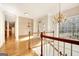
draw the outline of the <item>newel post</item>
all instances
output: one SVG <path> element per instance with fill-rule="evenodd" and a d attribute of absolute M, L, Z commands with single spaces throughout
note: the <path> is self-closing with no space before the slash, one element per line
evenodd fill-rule
<path fill-rule="evenodd" d="M 40 36 L 41 38 L 41 56 L 43 56 L 43 32 L 42 31 Z"/>

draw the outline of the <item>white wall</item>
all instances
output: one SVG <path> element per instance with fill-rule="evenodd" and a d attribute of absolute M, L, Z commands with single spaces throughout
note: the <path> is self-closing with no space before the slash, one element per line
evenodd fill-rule
<path fill-rule="evenodd" d="M 0 9 L 0 47 L 2 47 L 2 46 L 5 42 L 5 18 L 2 11 Z"/>
<path fill-rule="evenodd" d="M 42 21 L 41 22 L 39 25 L 39 32 L 43 32 L 43 31 L 47 32 L 48 30 L 48 16 L 46 16 L 48 15 L 44 16 L 38 19 L 38 21 Z M 38 25 L 38 24 L 37 23 L 37 25 Z"/>
<path fill-rule="evenodd" d="M 19 36 L 23 36 L 28 35 L 29 31 L 28 24 L 29 21 L 31 23 L 30 27 L 31 25 L 30 30 L 32 33 L 33 29 L 33 20 L 25 17 L 19 17 Z"/>

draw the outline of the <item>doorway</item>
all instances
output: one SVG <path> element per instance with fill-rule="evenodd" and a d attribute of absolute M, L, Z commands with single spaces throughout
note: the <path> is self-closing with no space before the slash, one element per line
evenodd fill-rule
<path fill-rule="evenodd" d="M 5 42 L 10 38 L 11 41 L 11 38 L 15 37 L 15 24 L 16 23 L 12 22 L 5 21 Z"/>

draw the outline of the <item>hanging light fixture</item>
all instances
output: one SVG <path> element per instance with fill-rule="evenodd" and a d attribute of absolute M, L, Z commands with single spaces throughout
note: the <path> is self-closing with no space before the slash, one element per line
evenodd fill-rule
<path fill-rule="evenodd" d="M 60 23 L 58 22 L 64 22 L 62 21 L 66 20 L 66 16 L 61 12 L 61 6 L 59 2 L 59 10 L 58 14 L 55 15 L 54 18 L 56 21 L 56 22 Z"/>
<path fill-rule="evenodd" d="M 60 37 L 60 23 L 65 21 L 66 20 L 66 16 L 61 12 L 61 6 L 59 2 L 58 7 L 59 5 L 59 10 L 58 15 L 57 13 L 54 17 L 55 20 L 58 24 L 58 37 Z M 58 51 L 59 49 L 59 40 L 58 42 Z M 64 42 L 64 44 L 65 44 L 65 43 Z M 59 53 L 58 54 L 59 56 Z"/>

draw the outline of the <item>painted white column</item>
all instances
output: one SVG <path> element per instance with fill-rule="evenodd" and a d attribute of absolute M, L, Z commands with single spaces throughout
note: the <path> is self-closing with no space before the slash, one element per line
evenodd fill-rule
<path fill-rule="evenodd" d="M 5 42 L 5 18 L 3 13 L 0 9 L 0 49 L 2 47 Z"/>
<path fill-rule="evenodd" d="M 36 33 L 38 31 L 38 27 L 37 20 L 33 20 L 33 32 Z M 35 37 L 37 37 L 38 34 L 34 34 L 32 35 Z"/>
<path fill-rule="evenodd" d="M 56 36 L 59 37 L 59 23 L 57 23 L 57 27 Z"/>
<path fill-rule="evenodd" d="M 51 26 L 53 26 L 54 34 L 55 37 L 58 37 L 59 35 L 59 25 L 53 18 L 54 24 Z"/>
<path fill-rule="evenodd" d="M 19 28 L 18 30 L 19 26 L 19 19 L 17 15 L 15 23 L 15 34 L 16 42 L 20 41 L 19 40 Z"/>
<path fill-rule="evenodd" d="M 51 28 L 51 18 L 49 13 L 48 15 L 48 32 L 50 32 Z"/>

